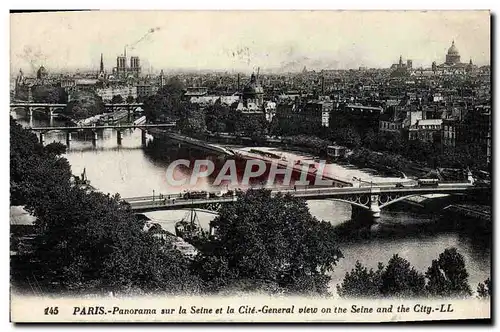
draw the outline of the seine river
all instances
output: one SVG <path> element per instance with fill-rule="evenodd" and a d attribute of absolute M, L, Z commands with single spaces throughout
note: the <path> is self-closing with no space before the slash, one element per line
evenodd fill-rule
<path fill-rule="evenodd" d="M 409 210 L 400 209 L 392 211 L 383 210 L 379 226 L 368 235 L 351 237 L 340 241 L 339 245 L 345 257 L 339 263 L 332 274 L 332 286 L 340 282 L 346 273 L 352 269 L 357 259 L 366 266 L 376 268 L 378 262 L 386 263 L 395 252 L 410 261 L 418 270 L 425 272 L 432 260 L 448 247 L 456 247 L 465 258 L 471 286 L 474 291 L 478 283 L 490 277 L 491 247 L 490 238 L 473 231 L 459 231 L 451 227 L 436 227 L 443 221 L 442 217 L 413 209 Z M 141 134 L 139 130 L 124 132 L 121 146 L 117 147 L 116 132 L 112 130 L 100 132 L 96 147 L 92 146 L 90 134 L 73 134 L 71 146 L 65 157 L 69 160 L 74 175 L 78 175 L 85 169 L 88 178 L 93 186 L 105 193 L 118 193 L 123 197 L 150 195 L 166 194 L 180 191 L 171 189 L 165 179 L 165 172 L 170 160 L 174 159 L 177 155 L 167 147 L 159 147 L 152 152 L 141 147 Z M 351 206 L 339 201 L 308 201 L 312 215 L 337 225 L 350 221 Z M 163 228 L 173 232 L 173 225 L 189 212 L 185 210 L 147 213 L 149 218 L 161 224 Z M 65 142 L 65 134 L 61 132 L 48 132 L 45 137 L 45 144 L 55 141 Z M 202 226 L 206 227 L 214 215 L 206 213 L 198 212 L 198 217 Z M 24 111 L 10 113 L 24 126 L 29 124 Z M 340 167 L 335 167 L 337 175 L 342 178 L 350 178 L 352 170 L 344 170 Z M 34 116 L 33 125 L 46 126 L 50 123 L 46 119 L 38 119 Z M 203 183 L 201 189 L 210 189 L 210 183 Z M 57 118 L 52 125 L 63 124 Z"/>

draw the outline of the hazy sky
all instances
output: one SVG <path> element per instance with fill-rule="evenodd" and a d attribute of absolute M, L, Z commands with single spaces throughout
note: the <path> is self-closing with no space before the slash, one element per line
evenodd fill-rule
<path fill-rule="evenodd" d="M 298 70 L 305 66 L 311 69 L 331 68 L 386 67 L 398 61 L 400 55 L 413 60 L 414 66 L 430 66 L 433 60 L 439 64 L 444 62 L 446 52 L 453 39 L 465 63 L 471 58 L 477 64 L 481 65 L 490 63 L 490 12 L 482 11 L 391 12 L 385 11 L 245 11 L 96 11 L 83 12 L 11 14 L 11 70 L 17 71 L 21 68 L 29 73 L 42 64 L 48 69 L 67 68 L 99 68 L 100 53 L 104 54 L 105 67 L 109 72 L 116 63 L 116 56 L 122 53 L 125 45 L 129 45 L 126 55 L 140 55 L 144 71 L 164 69 L 221 69 L 245 71 L 273 69 Z"/>

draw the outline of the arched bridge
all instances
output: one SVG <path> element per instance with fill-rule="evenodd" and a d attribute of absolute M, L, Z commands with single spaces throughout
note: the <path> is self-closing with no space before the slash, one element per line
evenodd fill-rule
<path fill-rule="evenodd" d="M 37 127 L 28 127 L 27 129 L 38 133 L 40 143 L 44 143 L 46 133 L 52 131 L 62 131 L 66 133 L 66 143 L 68 147 L 72 139 L 71 134 L 75 132 L 83 131 L 87 130 L 92 132 L 92 143 L 95 147 L 98 138 L 97 131 L 107 129 L 114 129 L 117 133 L 117 144 L 121 146 L 122 138 L 122 131 L 128 129 L 141 129 L 141 138 L 144 145 L 145 143 L 147 130 L 153 128 L 171 128 L 176 126 L 176 122 L 168 122 L 170 123 L 152 124 L 143 123 L 141 124 L 116 124 L 112 125 L 72 126 L 59 126 Z"/>
<path fill-rule="evenodd" d="M 30 115 L 32 111 L 40 111 L 45 112 L 49 115 L 52 116 L 55 110 L 63 111 L 67 108 L 67 104 L 61 103 L 43 103 L 21 102 L 16 102 L 14 103 L 10 103 L 10 109 L 12 110 L 20 108 L 26 110 Z"/>
<path fill-rule="evenodd" d="M 56 110 L 63 111 L 67 108 L 67 103 L 45 103 L 23 102 L 14 102 L 10 104 L 10 109 L 13 110 L 19 108 L 26 110 L 30 115 L 32 111 L 40 111 L 47 112 L 48 115 L 52 116 Z M 116 109 L 125 109 L 130 112 L 135 108 L 143 106 L 143 103 L 117 103 L 113 104 L 111 103 L 107 103 L 103 105 L 107 111 L 112 111 Z"/>
<path fill-rule="evenodd" d="M 288 194 L 308 200 L 328 199 L 344 202 L 365 210 L 370 211 L 372 218 L 376 219 L 380 217 L 380 210 L 392 204 L 413 196 L 431 194 L 472 194 L 492 190 L 488 187 L 476 186 L 466 183 L 448 183 L 434 187 L 416 186 L 400 187 L 390 186 L 368 187 L 354 188 L 356 187 L 298 189 L 276 190 L 272 191 L 272 195 L 283 194 Z M 140 213 L 145 212 L 190 208 L 198 208 L 216 212 L 221 205 L 233 202 L 237 200 L 237 196 L 221 197 L 215 197 L 192 199 L 184 198 L 182 193 L 169 195 L 160 199 L 148 196 L 125 198 L 124 200 L 129 203 L 133 211 Z"/>

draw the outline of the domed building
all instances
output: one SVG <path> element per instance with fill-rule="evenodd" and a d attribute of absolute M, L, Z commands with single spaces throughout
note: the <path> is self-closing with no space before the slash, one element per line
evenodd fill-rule
<path fill-rule="evenodd" d="M 46 79 L 48 75 L 48 73 L 44 66 L 43 65 L 38 69 L 37 74 L 37 79 L 42 80 Z"/>
<path fill-rule="evenodd" d="M 238 110 L 247 111 L 261 111 L 263 108 L 263 101 L 264 91 L 257 78 L 255 74 L 253 73 L 250 78 L 250 82 L 246 85 L 241 94 L 241 100 L 237 108 Z"/>
<path fill-rule="evenodd" d="M 256 76 L 253 72 L 249 83 L 243 90 L 242 95 L 244 103 L 248 104 L 249 103 L 253 103 L 257 105 L 255 106 L 261 107 L 263 104 L 263 96 L 264 92 L 262 87 L 258 81 L 257 80 Z"/>
<path fill-rule="evenodd" d="M 450 65 L 452 65 L 460 63 L 460 55 L 458 50 L 455 45 L 454 41 L 452 41 L 452 45 L 451 46 L 448 50 L 446 57 L 446 61 L 445 64 Z"/>
<path fill-rule="evenodd" d="M 470 59 L 469 63 L 461 63 L 461 56 L 453 40 L 452 43 L 448 50 L 446 55 L 446 59 L 444 63 L 437 66 L 433 63 L 432 68 L 433 72 L 461 74 L 465 74 L 467 72 L 472 71 L 477 67 L 472 63 L 472 59 Z"/>

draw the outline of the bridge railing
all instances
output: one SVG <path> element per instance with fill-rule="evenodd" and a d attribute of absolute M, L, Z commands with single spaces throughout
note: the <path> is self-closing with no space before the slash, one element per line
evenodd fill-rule
<path fill-rule="evenodd" d="M 336 187 L 312 189 L 296 189 L 292 188 L 272 191 L 270 195 L 275 196 L 279 194 L 289 194 L 300 197 L 330 196 L 379 194 L 386 193 L 415 194 L 448 193 L 453 193 L 465 191 L 486 189 L 488 188 L 477 187 L 467 184 L 459 183 L 454 187 L 450 186 L 444 187 L 418 187 L 420 186 L 402 188 L 396 187 L 382 187 L 366 188 L 344 187 L 340 188 Z M 124 198 L 133 208 L 145 208 L 153 206 L 181 206 L 211 203 L 222 203 L 234 201 L 235 196 L 227 197 L 222 197 L 218 196 L 209 198 L 184 198 L 184 193 L 174 193 L 172 194 L 163 194 L 160 196 L 144 196 Z"/>
<path fill-rule="evenodd" d="M 170 199 L 161 199 L 136 201 L 128 202 L 133 209 L 145 209 L 158 207 L 173 206 L 187 206 L 203 204 L 218 203 L 224 203 L 236 201 L 237 197 L 218 197 L 220 198 L 196 199 L 186 199 L 182 198 Z"/>

